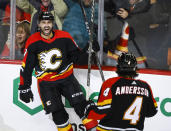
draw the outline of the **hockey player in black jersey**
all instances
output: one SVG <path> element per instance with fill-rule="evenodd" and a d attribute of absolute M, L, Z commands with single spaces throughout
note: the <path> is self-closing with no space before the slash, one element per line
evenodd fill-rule
<path fill-rule="evenodd" d="M 80 50 L 69 33 L 63 31 L 57 30 L 52 30 L 53 22 L 54 18 L 52 14 L 48 12 L 42 12 L 39 17 L 38 24 L 40 31 L 30 36 L 26 43 L 25 51 L 21 69 L 20 71 L 20 75 L 19 96 L 21 100 L 27 103 L 33 100 L 33 94 L 31 90 L 32 76 L 33 68 L 36 72 L 36 77 L 38 81 L 38 89 L 40 97 L 42 101 L 43 107 L 47 114 L 52 113 L 53 120 L 57 127 L 58 131 L 73 131 L 72 127 L 68 120 L 69 118 L 68 114 L 65 109 L 61 97 L 62 95 L 67 98 L 77 114 L 81 119 L 87 130 L 88 130 L 98 125 L 97 121 L 92 119 L 88 119 L 84 117 L 84 112 L 85 108 L 90 101 L 86 101 L 85 97 L 80 87 L 80 85 L 76 79 L 73 74 L 73 63 L 78 64 L 87 64 L 88 59 L 88 55 L 86 49 Z M 99 49 L 98 45 L 93 46 L 94 51 L 98 51 Z"/>
<path fill-rule="evenodd" d="M 147 82 L 137 79 L 134 77 L 138 76 L 137 71 L 137 61 L 135 56 L 131 53 L 123 53 L 119 56 L 118 61 L 116 73 L 118 74 L 118 77 L 111 78 L 105 81 L 102 85 L 99 96 L 97 104 L 97 106 L 92 104 L 89 105 L 86 112 L 89 118 L 98 120 L 99 118 L 100 122 L 96 128 L 97 131 L 142 131 L 144 127 L 144 123 L 145 117 L 150 117 L 154 116 L 157 112 L 157 104 L 153 96 L 152 90 L 151 89 Z"/>

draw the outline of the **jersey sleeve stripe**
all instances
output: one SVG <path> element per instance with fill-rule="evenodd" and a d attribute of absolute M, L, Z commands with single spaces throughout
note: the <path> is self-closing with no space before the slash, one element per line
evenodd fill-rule
<path fill-rule="evenodd" d="M 111 105 L 107 105 L 103 106 L 98 106 L 97 108 L 100 110 L 111 108 Z"/>
<path fill-rule="evenodd" d="M 112 100 L 113 99 L 108 99 L 101 102 L 98 102 L 97 104 L 98 106 L 102 106 L 111 104 Z"/>

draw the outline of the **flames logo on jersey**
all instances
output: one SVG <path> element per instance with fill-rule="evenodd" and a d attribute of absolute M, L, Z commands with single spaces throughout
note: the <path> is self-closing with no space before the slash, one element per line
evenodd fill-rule
<path fill-rule="evenodd" d="M 48 70 L 55 70 L 60 67 L 60 66 L 62 62 L 63 61 L 59 59 L 62 57 L 62 54 L 60 50 L 56 48 L 54 48 L 50 50 L 45 52 L 41 52 L 39 55 L 39 58 L 40 68 L 45 71 Z"/>

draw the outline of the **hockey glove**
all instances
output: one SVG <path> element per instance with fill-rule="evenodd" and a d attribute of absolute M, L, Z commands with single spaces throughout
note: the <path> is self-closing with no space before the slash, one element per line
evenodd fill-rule
<path fill-rule="evenodd" d="M 96 52 L 97 52 L 101 49 L 100 48 L 99 44 L 97 40 L 94 40 L 92 44 L 92 49 Z"/>
<path fill-rule="evenodd" d="M 92 49 L 93 51 L 91 52 L 97 52 L 101 49 L 100 48 L 99 44 L 97 40 L 94 40 L 92 44 Z M 89 49 L 89 43 L 87 43 L 85 47 L 84 46 L 83 51 L 88 51 Z"/>
<path fill-rule="evenodd" d="M 19 98 L 26 103 L 30 103 L 28 102 L 33 101 L 33 94 L 30 87 L 28 88 L 22 88 L 24 87 L 20 85 L 19 88 Z"/>
<path fill-rule="evenodd" d="M 87 105 L 84 112 L 85 117 L 87 117 L 90 111 L 93 110 L 97 110 L 97 108 L 95 104 L 92 100 L 89 100 L 87 103 Z"/>

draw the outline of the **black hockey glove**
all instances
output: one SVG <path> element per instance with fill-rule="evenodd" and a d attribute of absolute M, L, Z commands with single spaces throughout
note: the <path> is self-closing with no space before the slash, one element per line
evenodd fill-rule
<path fill-rule="evenodd" d="M 94 40 L 92 44 L 92 47 L 93 51 L 97 52 L 101 49 L 100 48 L 99 44 L 97 40 Z"/>
<path fill-rule="evenodd" d="M 24 87 L 20 85 L 19 88 L 19 98 L 26 103 L 30 103 L 28 102 L 33 101 L 33 94 L 30 87 L 28 88 L 24 88 Z"/>
<path fill-rule="evenodd" d="M 94 40 L 92 44 L 92 48 L 93 52 L 97 52 L 101 49 L 100 48 L 99 44 L 97 40 Z M 85 47 L 84 46 L 83 51 L 88 51 L 89 49 L 89 43 L 87 43 Z"/>
<path fill-rule="evenodd" d="M 97 110 L 97 106 L 95 104 L 92 100 L 89 100 L 87 103 L 87 105 L 84 112 L 85 117 L 87 117 L 90 111 L 92 110 L 96 111 Z"/>

